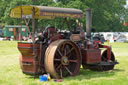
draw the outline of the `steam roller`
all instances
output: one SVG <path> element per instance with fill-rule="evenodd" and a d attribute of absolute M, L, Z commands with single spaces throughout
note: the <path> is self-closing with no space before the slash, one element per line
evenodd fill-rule
<path fill-rule="evenodd" d="M 30 31 L 29 36 L 30 36 L 28 40 L 30 39 L 32 41 L 24 41 L 22 42 L 23 37 L 25 37 L 24 33 L 20 29 L 19 32 L 20 32 L 19 39 L 20 39 L 17 45 L 18 49 L 21 53 L 20 57 L 20 61 L 21 71 L 26 74 L 34 75 L 34 77 L 37 75 L 41 75 L 49 73 L 50 74 L 52 78 L 56 78 L 57 79 L 70 76 L 74 76 L 78 74 L 80 70 L 81 64 L 83 67 L 83 69 L 89 69 L 99 71 L 106 71 L 114 69 L 115 65 L 118 64 L 115 57 L 113 52 L 111 46 L 107 45 L 105 45 L 100 36 L 92 36 L 93 32 L 91 34 L 92 28 L 92 13 L 90 8 L 85 9 L 86 13 L 86 20 L 85 18 L 86 23 L 85 23 L 86 29 L 84 29 L 85 27 L 82 27 L 82 23 L 78 20 L 83 17 L 84 13 L 83 14 L 82 10 L 71 8 L 66 8 L 52 7 L 42 6 L 26 5 L 24 6 L 19 6 L 15 8 L 12 8 L 10 12 L 10 17 L 16 18 L 20 18 L 21 22 L 21 24 L 23 19 L 28 28 L 29 24 L 32 23 L 32 34 Z M 56 18 L 63 18 L 60 20 L 64 21 L 62 23 L 60 22 L 57 23 L 58 27 L 56 25 L 54 26 L 46 26 L 46 24 L 43 24 L 43 30 L 36 36 L 35 28 L 38 28 L 36 21 L 38 22 L 39 21 L 35 19 L 55 19 L 57 22 Z M 86 30 L 86 32 L 83 31 Z M 22 24 L 21 27 L 22 29 Z"/>

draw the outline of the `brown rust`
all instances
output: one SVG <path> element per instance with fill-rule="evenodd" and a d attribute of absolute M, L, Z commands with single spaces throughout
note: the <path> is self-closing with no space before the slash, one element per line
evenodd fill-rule
<path fill-rule="evenodd" d="M 45 66 L 46 72 L 51 74 L 54 78 L 61 78 L 66 76 L 70 76 L 68 75 L 72 76 L 77 75 L 80 69 L 81 61 L 81 57 L 80 52 L 76 44 L 69 40 L 57 40 L 55 41 L 49 45 L 49 46 L 46 51 L 45 56 Z M 70 49 L 74 48 L 73 49 L 73 50 Z M 74 55 L 75 54 L 77 55 Z"/>
<path fill-rule="evenodd" d="M 18 44 L 18 48 L 21 53 L 20 60 L 20 64 L 23 72 L 25 73 L 29 73 L 33 74 L 38 73 L 37 71 L 39 66 L 39 62 L 37 61 L 35 61 L 34 57 L 35 55 L 33 55 L 33 44 L 31 43 L 23 42 L 19 42 Z M 39 56 L 40 49 L 39 44 L 35 44 L 35 47 L 36 56 Z M 33 69 L 37 68 L 36 71 Z"/>

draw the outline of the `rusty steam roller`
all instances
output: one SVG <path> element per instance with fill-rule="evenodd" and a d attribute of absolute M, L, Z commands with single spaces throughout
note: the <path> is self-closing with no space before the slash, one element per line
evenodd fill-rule
<path fill-rule="evenodd" d="M 10 17 L 15 18 L 20 18 L 20 19 L 25 21 L 27 26 L 28 26 L 30 20 L 32 20 L 32 42 L 21 42 L 23 41 L 18 42 L 18 48 L 21 54 L 20 59 L 20 65 L 22 70 L 24 74 L 38 75 L 46 73 L 49 73 L 52 77 L 57 79 L 70 76 L 74 76 L 78 74 L 80 70 L 80 66 L 82 65 L 84 69 L 88 69 L 100 71 L 105 71 L 114 69 L 114 66 L 119 63 L 115 59 L 114 53 L 112 51 L 111 46 L 103 45 L 100 40 L 97 40 L 93 39 L 91 35 L 92 17 L 91 9 L 90 8 L 86 9 L 86 36 L 85 36 L 83 31 L 80 31 L 83 29 L 78 27 L 77 26 L 72 28 L 72 26 L 68 25 L 70 21 L 69 17 L 70 18 L 73 18 L 75 20 L 83 17 L 83 13 L 81 10 L 72 8 L 60 8 L 56 7 L 38 6 L 33 6 L 29 5 L 31 6 L 19 6 L 15 8 L 12 8 L 10 12 Z M 57 18 L 62 18 L 64 19 L 66 24 L 70 31 L 61 31 L 61 29 L 57 30 L 56 31 L 57 27 L 48 26 L 44 29 L 41 35 L 37 37 L 37 40 L 35 37 L 35 29 L 36 24 L 35 23 L 35 19 L 54 19 Z"/>

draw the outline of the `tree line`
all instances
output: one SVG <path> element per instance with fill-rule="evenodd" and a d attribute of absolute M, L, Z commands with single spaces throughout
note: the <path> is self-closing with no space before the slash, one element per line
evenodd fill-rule
<path fill-rule="evenodd" d="M 79 9 L 83 11 L 84 15 L 82 19 L 79 19 L 80 22 L 83 23 L 84 29 L 85 27 L 85 9 L 87 8 L 91 8 L 92 10 L 92 28 L 95 28 L 97 32 L 106 31 L 114 31 L 112 32 L 119 31 L 128 31 L 128 26 L 124 27 L 123 24 L 124 21 L 127 21 L 127 8 L 124 7 L 125 3 L 126 5 L 126 0 L 0 0 L 0 24 L 1 26 L 8 25 L 19 25 L 20 23 L 20 19 L 14 19 L 9 17 L 9 15 L 11 8 L 15 8 L 16 6 L 25 5 L 35 5 L 56 7 L 71 8 L 75 8 Z M 42 23 L 45 24 L 47 20 L 38 20 L 38 24 L 40 27 Z M 55 22 L 51 20 L 50 22 L 53 23 Z"/>

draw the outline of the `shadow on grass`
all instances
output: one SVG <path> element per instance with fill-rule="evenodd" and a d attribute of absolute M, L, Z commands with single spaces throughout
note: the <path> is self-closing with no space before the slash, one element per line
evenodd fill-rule
<path fill-rule="evenodd" d="M 25 77 L 28 78 L 33 79 L 31 78 L 35 79 L 39 79 L 40 75 L 42 75 L 44 74 L 36 75 L 24 74 L 28 76 Z"/>
<path fill-rule="evenodd" d="M 79 74 L 78 75 L 73 77 L 74 76 L 68 77 L 63 78 L 63 80 L 67 81 L 72 80 L 76 80 L 76 79 L 80 81 L 84 79 L 91 79 L 103 77 L 110 77 L 114 75 L 116 74 L 114 73 L 121 72 L 125 71 L 122 69 L 115 69 L 108 71 L 94 71 L 87 69 L 82 69 L 81 67 Z M 35 78 L 33 75 L 32 75 L 25 76 L 28 78 L 33 79 L 31 78 L 35 79 L 39 79 L 39 76 L 41 75 L 35 75 Z"/>
<path fill-rule="evenodd" d="M 78 75 L 74 77 L 68 77 L 63 79 L 67 81 L 70 80 L 74 80 L 78 79 L 76 80 L 90 79 L 98 78 L 103 77 L 109 77 L 113 76 L 118 72 L 122 72 L 125 70 L 121 69 L 115 69 L 108 71 L 94 71 L 87 69 L 80 69 L 80 71 Z"/>

